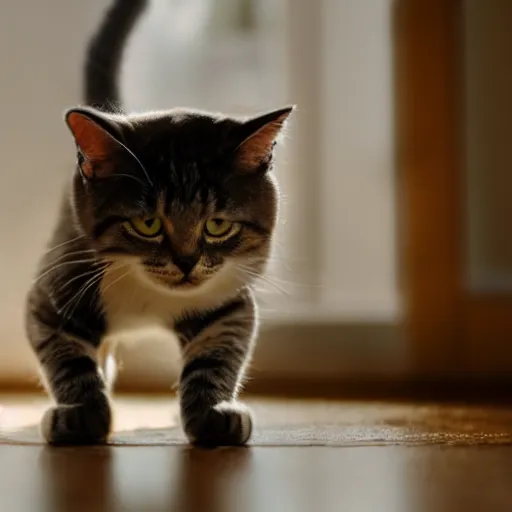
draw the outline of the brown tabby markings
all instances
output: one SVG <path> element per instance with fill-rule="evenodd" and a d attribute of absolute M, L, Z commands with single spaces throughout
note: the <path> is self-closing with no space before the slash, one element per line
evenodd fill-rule
<path fill-rule="evenodd" d="M 257 327 L 257 308 L 251 290 L 254 279 L 262 273 L 269 255 L 278 207 L 277 185 L 272 174 L 273 147 L 292 109 L 288 108 L 245 120 L 194 111 L 175 110 L 137 115 L 124 115 L 88 107 L 71 109 L 65 117 L 77 146 L 77 168 L 65 194 L 61 212 L 47 252 L 43 255 L 39 271 L 28 297 L 27 334 L 40 363 L 44 381 L 56 405 L 46 412 L 41 424 L 43 437 L 51 444 L 90 444 L 106 442 L 112 425 L 108 393 L 116 374 L 112 356 L 118 339 L 128 334 L 137 337 L 139 329 L 153 325 L 177 334 L 184 358 L 179 387 L 182 423 L 190 442 L 213 445 L 244 444 L 252 433 L 251 413 L 236 400 L 252 353 Z M 117 101 L 115 77 L 103 71 L 119 68 L 120 48 L 146 5 L 146 0 L 116 0 L 90 46 L 86 78 L 87 99 L 103 106 Z M 137 221 L 158 227 L 150 236 L 136 230 Z M 207 223 L 229 227 L 225 234 L 212 236 Z M 91 62 L 109 63 L 107 67 L 91 66 Z"/>

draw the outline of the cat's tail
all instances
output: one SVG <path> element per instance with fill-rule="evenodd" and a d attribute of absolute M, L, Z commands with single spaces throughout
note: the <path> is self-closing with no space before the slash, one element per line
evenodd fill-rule
<path fill-rule="evenodd" d="M 112 4 L 105 14 L 98 28 L 91 38 L 87 52 L 84 74 L 84 99 L 87 105 L 93 106 L 103 110 L 112 111 L 118 110 L 121 106 L 121 101 L 118 83 L 124 50 L 128 39 L 134 26 L 147 7 L 149 0 L 113 0 Z"/>

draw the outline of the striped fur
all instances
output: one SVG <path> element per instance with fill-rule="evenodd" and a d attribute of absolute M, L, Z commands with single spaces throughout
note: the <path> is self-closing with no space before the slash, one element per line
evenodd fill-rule
<path fill-rule="evenodd" d="M 28 338 L 39 361 L 43 380 L 56 405 L 42 419 L 41 431 L 48 444 L 94 444 L 107 442 L 111 426 L 110 390 L 116 373 L 113 363 L 117 342 L 127 336 L 137 339 L 142 328 L 157 326 L 180 339 L 184 363 L 179 388 L 183 427 L 191 442 L 210 445 L 239 445 L 248 442 L 252 429 L 251 414 L 237 399 L 253 349 L 257 328 L 257 308 L 250 288 L 263 271 L 269 254 L 278 210 L 277 186 L 272 173 L 274 144 L 292 108 L 287 108 L 246 120 L 202 112 L 180 110 L 134 115 L 107 112 L 109 105 L 118 100 L 117 73 L 125 41 L 147 2 L 143 0 L 116 0 L 90 45 L 86 74 L 87 99 L 102 109 L 88 107 L 73 109 L 65 116 L 77 148 L 77 168 L 66 190 L 57 224 L 28 297 L 26 322 Z M 129 228 L 131 219 L 157 219 L 162 226 L 153 239 L 141 236 Z M 213 240 L 206 230 L 209 220 L 233 222 L 232 236 Z"/>
<path fill-rule="evenodd" d="M 217 310 L 199 313 L 181 320 L 176 326 L 184 347 L 183 354 L 184 364 L 179 385 L 183 427 L 190 440 L 206 444 L 240 445 L 247 442 L 252 432 L 252 421 L 250 411 L 236 400 L 252 350 L 255 331 L 256 313 L 254 300 L 249 293 L 244 293 Z"/>

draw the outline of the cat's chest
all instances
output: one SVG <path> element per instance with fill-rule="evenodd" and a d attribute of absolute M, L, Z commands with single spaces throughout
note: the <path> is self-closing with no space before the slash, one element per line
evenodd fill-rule
<path fill-rule="evenodd" d="M 146 286 L 139 277 L 129 274 L 124 276 L 120 272 L 107 272 L 103 279 L 100 287 L 103 309 L 106 315 L 108 333 L 111 334 L 120 331 L 131 330 L 153 325 L 167 325 L 172 326 L 174 319 L 183 311 L 179 304 L 150 286 Z"/>
<path fill-rule="evenodd" d="M 107 329 L 107 335 L 148 327 L 157 327 L 172 328 L 176 320 L 181 317 L 188 311 L 215 308 L 218 293 L 199 294 L 188 297 L 184 295 L 172 295 L 159 286 L 154 285 L 135 271 L 119 269 L 106 272 L 100 286 L 100 290 L 103 308 L 106 315 Z"/>
<path fill-rule="evenodd" d="M 172 327 L 175 320 L 182 315 L 187 308 L 194 308 L 193 304 L 178 297 L 172 296 L 149 283 L 135 272 L 120 269 L 119 271 L 114 270 L 106 273 L 101 283 L 100 290 L 103 306 L 106 316 L 108 334 L 153 326 Z"/>

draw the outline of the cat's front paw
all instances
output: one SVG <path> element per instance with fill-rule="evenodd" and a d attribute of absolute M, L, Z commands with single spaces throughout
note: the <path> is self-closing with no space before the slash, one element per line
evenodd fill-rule
<path fill-rule="evenodd" d="M 247 443 L 252 433 L 252 428 L 253 422 L 250 410 L 244 405 L 238 402 L 223 402 L 201 414 L 190 418 L 184 418 L 184 430 L 190 442 L 194 444 L 206 446 L 239 446 Z"/>
<path fill-rule="evenodd" d="M 101 404 L 81 405 L 62 405 L 51 408 L 45 412 L 41 422 L 41 432 L 46 442 L 53 445 L 85 445 L 104 444 L 107 440 L 111 424 L 111 414 L 110 409 L 107 403 L 99 403 Z"/>

